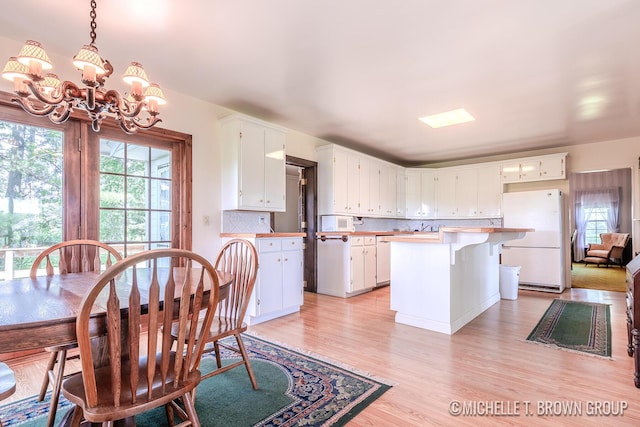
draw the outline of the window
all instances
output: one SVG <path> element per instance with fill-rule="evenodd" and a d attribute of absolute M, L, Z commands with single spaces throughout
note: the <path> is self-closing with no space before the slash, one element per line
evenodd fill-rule
<path fill-rule="evenodd" d="M 587 245 L 592 243 L 597 244 L 601 243 L 600 234 L 609 232 L 607 224 L 608 209 L 604 207 L 596 207 L 592 208 L 588 208 L 584 209 L 587 220 L 585 228 L 585 241 Z"/>
<path fill-rule="evenodd" d="M 82 113 L 61 125 L 55 125 L 46 118 L 32 117 L 10 101 L 10 95 L 0 91 L 0 249 L 0 279 L 27 275 L 33 260 L 42 249 L 60 241 L 82 238 L 101 240 L 115 247 L 125 256 L 148 249 L 167 247 L 191 249 L 191 136 L 156 128 L 133 135 L 124 134 L 115 123 L 104 122 L 100 133 L 94 133 Z"/>

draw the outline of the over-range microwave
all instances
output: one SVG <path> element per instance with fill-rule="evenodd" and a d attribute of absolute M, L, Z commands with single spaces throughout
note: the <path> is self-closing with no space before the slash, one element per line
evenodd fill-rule
<path fill-rule="evenodd" d="M 353 221 L 353 217 L 349 216 L 327 215 L 329 216 L 321 216 L 321 230 L 324 232 L 351 232 L 355 231 L 355 229 Z"/>

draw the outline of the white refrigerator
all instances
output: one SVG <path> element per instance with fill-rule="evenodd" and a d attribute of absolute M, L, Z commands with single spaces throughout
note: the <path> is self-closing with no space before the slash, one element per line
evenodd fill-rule
<path fill-rule="evenodd" d="M 503 244 L 501 259 L 502 264 L 512 266 L 520 266 L 519 287 L 525 289 L 530 289 L 561 293 L 566 287 L 570 287 L 570 257 L 568 229 L 568 217 L 566 213 L 566 201 L 561 190 L 557 189 L 503 193 L 503 227 L 532 228 L 536 231 L 527 233 L 524 238 L 510 241 Z"/>

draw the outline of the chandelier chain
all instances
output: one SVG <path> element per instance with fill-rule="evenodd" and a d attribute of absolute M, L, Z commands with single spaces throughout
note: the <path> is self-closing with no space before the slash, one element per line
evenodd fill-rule
<path fill-rule="evenodd" d="M 91 45 L 95 46 L 95 41 L 97 36 L 95 31 L 97 27 L 96 20 L 96 9 L 97 5 L 96 0 L 91 0 L 91 10 L 90 14 L 91 20 L 90 24 L 91 28 L 90 34 L 91 40 Z"/>

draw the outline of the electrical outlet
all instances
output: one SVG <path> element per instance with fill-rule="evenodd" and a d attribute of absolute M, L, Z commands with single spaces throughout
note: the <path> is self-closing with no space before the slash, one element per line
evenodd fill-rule
<path fill-rule="evenodd" d="M 208 215 L 204 215 L 206 216 L 203 216 L 203 225 L 208 226 L 210 225 L 210 217 Z"/>
<path fill-rule="evenodd" d="M 259 216 L 258 219 L 258 224 L 260 225 L 264 225 L 265 223 L 265 217 L 263 216 Z"/>

